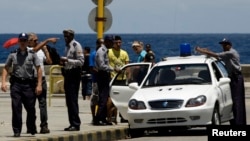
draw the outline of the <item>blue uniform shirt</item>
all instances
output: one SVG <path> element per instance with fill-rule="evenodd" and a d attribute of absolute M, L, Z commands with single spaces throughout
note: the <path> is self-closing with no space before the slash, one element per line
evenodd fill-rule
<path fill-rule="evenodd" d="M 17 50 L 11 53 L 8 57 L 5 64 L 6 66 L 11 67 L 13 66 L 12 75 L 16 76 L 14 77 L 29 79 L 34 77 L 34 66 L 40 66 L 40 61 L 36 53 L 35 52 L 30 50 L 31 51 L 25 50 L 27 51 L 22 51 L 18 49 Z"/>
<path fill-rule="evenodd" d="M 80 67 L 82 67 L 84 63 L 84 57 L 81 44 L 75 40 L 73 39 L 69 44 L 69 46 L 66 46 L 65 51 L 65 57 L 67 57 L 68 61 L 69 62 L 65 62 L 65 64 L 64 68 L 66 69 L 70 69 Z"/>
<path fill-rule="evenodd" d="M 108 51 L 106 47 L 103 45 L 97 50 L 96 54 L 95 61 L 96 68 L 99 70 L 106 71 L 108 72 L 113 71 L 113 67 L 112 69 L 109 65 L 108 53 L 106 52 Z"/>

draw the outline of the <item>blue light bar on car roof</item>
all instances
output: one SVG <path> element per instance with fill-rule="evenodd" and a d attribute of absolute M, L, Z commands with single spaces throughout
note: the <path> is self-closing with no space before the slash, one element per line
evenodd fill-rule
<path fill-rule="evenodd" d="M 184 43 L 180 44 L 180 56 L 183 57 L 187 56 L 191 56 L 191 47 L 189 43 Z"/>

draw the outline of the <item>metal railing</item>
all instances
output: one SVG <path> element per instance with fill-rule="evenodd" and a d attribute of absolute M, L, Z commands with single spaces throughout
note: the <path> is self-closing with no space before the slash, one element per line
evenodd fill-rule
<path fill-rule="evenodd" d="M 53 94 L 58 93 L 56 94 L 63 93 L 64 93 L 64 91 L 63 87 L 64 81 L 61 71 L 62 66 L 58 65 L 54 65 L 50 67 L 49 74 L 49 106 L 51 106 L 51 99 L 53 95 Z"/>

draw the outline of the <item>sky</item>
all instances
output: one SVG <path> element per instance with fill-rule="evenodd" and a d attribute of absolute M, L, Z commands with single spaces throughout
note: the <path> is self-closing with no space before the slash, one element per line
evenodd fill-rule
<path fill-rule="evenodd" d="M 250 33 L 250 0 L 107 0 L 109 3 L 104 7 L 109 10 L 111 14 L 108 20 L 111 23 L 110 28 L 104 33 Z M 89 16 L 90 12 L 97 6 L 94 2 L 96 0 L 0 0 L 0 33 L 18 33 L 23 32 L 50 33 L 61 33 L 63 29 L 71 28 L 77 33 L 97 33 L 90 28 L 88 20 L 95 18 Z"/>

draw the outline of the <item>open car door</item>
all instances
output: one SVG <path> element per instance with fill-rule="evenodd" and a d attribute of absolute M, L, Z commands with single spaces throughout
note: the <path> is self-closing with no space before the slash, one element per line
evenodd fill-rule
<path fill-rule="evenodd" d="M 120 72 L 111 80 L 110 85 L 111 87 L 110 92 L 110 96 L 112 100 L 112 101 L 119 111 L 124 119 L 127 119 L 127 116 L 128 102 L 130 98 L 134 93 L 136 91 L 128 87 L 129 83 L 136 82 L 137 82 L 139 86 L 143 80 L 148 73 L 152 66 L 152 63 L 131 63 L 122 67 Z"/>

